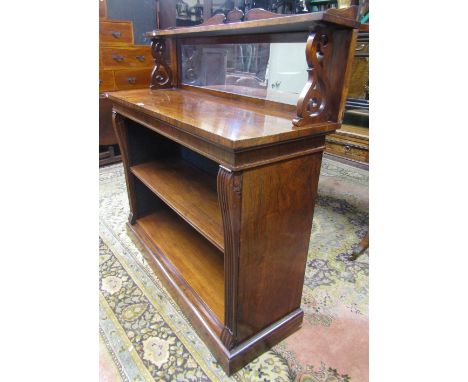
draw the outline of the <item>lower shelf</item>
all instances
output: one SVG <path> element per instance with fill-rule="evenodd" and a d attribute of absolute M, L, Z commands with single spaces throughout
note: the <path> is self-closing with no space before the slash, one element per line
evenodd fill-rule
<path fill-rule="evenodd" d="M 224 255 L 171 210 L 167 209 L 161 209 L 137 220 L 135 224 L 136 231 L 141 229 L 144 233 L 146 245 L 156 247 L 156 254 L 167 270 L 172 273 L 180 287 L 185 290 L 188 297 L 193 300 L 193 296 L 197 301 L 191 301 L 197 305 L 202 304 L 204 308 L 213 313 L 218 321 L 219 326 L 224 322 Z"/>
<path fill-rule="evenodd" d="M 220 250 L 224 250 L 223 226 L 216 188 L 216 177 L 212 177 L 181 159 L 169 158 L 143 163 L 130 168 L 131 172 L 161 199 Z"/>

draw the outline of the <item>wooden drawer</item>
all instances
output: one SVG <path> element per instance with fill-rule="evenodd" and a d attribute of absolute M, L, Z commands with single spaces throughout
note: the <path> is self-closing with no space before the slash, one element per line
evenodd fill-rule
<path fill-rule="evenodd" d="M 114 76 L 114 72 L 111 70 L 100 70 L 99 73 L 99 91 L 102 92 L 107 91 L 111 91 L 115 89 Z"/>
<path fill-rule="evenodd" d="M 152 67 L 153 63 L 150 46 L 143 46 L 139 47 L 101 47 L 101 63 L 103 68 L 110 69 L 137 68 Z"/>
<path fill-rule="evenodd" d="M 332 154 L 353 160 L 368 163 L 369 161 L 369 155 L 368 142 L 357 142 L 353 140 L 346 140 L 338 138 L 333 135 L 326 137 L 326 152 Z"/>
<path fill-rule="evenodd" d="M 151 76 L 152 68 L 146 68 L 142 69 L 138 69 L 120 70 L 114 72 L 116 89 L 119 90 L 133 89 L 149 87 Z"/>
<path fill-rule="evenodd" d="M 121 21 L 100 21 L 99 38 L 100 43 L 104 45 L 112 45 L 133 44 L 133 28 L 131 22 Z"/>

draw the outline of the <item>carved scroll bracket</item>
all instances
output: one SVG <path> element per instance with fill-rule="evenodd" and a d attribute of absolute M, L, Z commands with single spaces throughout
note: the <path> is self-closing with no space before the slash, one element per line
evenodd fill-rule
<path fill-rule="evenodd" d="M 329 120 L 329 99 L 331 92 L 328 69 L 328 61 L 333 48 L 332 33 L 331 29 L 324 26 L 318 26 L 315 31 L 311 32 L 308 38 L 306 46 L 306 57 L 308 68 L 308 80 L 299 97 L 297 105 L 297 117 L 293 121 L 294 125 L 301 126 L 311 123 L 323 122 Z"/>
<path fill-rule="evenodd" d="M 237 329 L 237 297 L 238 277 L 240 246 L 240 225 L 241 211 L 242 189 L 242 174 L 228 170 L 221 166 L 218 173 L 217 184 L 220 207 L 222 212 L 223 220 L 225 243 L 225 252 L 224 261 L 226 279 L 225 280 L 225 326 L 221 335 L 221 340 L 227 349 L 231 349 L 236 345 Z"/>
<path fill-rule="evenodd" d="M 155 65 L 152 72 L 151 77 L 151 83 L 150 88 L 152 89 L 167 88 L 172 86 L 172 72 L 166 61 L 165 54 L 166 56 L 166 45 L 164 40 L 159 38 L 154 38 L 151 43 L 152 55 L 154 59 Z"/>

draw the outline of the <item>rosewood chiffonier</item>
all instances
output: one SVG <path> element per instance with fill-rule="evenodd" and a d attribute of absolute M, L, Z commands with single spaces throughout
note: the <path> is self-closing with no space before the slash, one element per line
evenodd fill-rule
<path fill-rule="evenodd" d="M 300 15 L 282 16 L 259 9 L 252 9 L 244 15 L 238 10 L 213 16 L 201 25 L 150 32 L 154 62 L 150 88 L 108 93 L 113 105 L 113 124 L 122 152 L 130 206 L 128 231 L 147 257 L 150 264 L 226 372 L 230 375 L 299 328 L 304 317 L 300 305 L 317 187 L 326 135 L 340 129 L 358 26 L 355 7 Z M 226 82 L 231 76 L 227 51 L 235 44 L 287 44 L 301 42 L 305 45 L 303 89 L 295 105 L 260 96 L 262 89 L 242 92 L 242 86 Z M 237 81 L 253 81 L 252 77 L 239 75 Z M 200 75 L 209 86 L 200 86 Z"/>

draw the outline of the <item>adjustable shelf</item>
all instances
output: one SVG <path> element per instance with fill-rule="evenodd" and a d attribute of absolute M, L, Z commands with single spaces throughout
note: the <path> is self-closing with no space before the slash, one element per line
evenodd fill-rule
<path fill-rule="evenodd" d="M 109 97 L 113 104 L 113 124 L 119 140 L 125 171 L 130 208 L 128 231 L 143 251 L 149 263 L 225 371 L 230 375 L 301 327 L 303 315 L 300 305 L 317 188 L 326 135 L 340 128 L 356 35 L 355 9 L 286 17 L 278 17 L 262 10 L 245 15 L 245 22 L 225 22 L 224 15 L 217 15 L 210 25 L 151 33 L 154 62 L 151 89 L 112 92 Z M 203 44 L 248 43 L 295 42 L 304 37 L 309 77 L 296 106 L 256 97 L 258 92 L 251 92 L 246 95 L 231 94 L 228 86 L 208 89 L 181 83 L 181 44 Z M 267 20 L 252 20 L 264 16 Z"/>
<path fill-rule="evenodd" d="M 137 177 L 152 191 L 193 227 L 221 251 L 224 251 L 224 241 L 222 219 L 216 189 L 216 178 L 210 176 L 183 159 L 174 158 L 160 160 L 143 163 L 130 168 L 131 172 Z"/>

